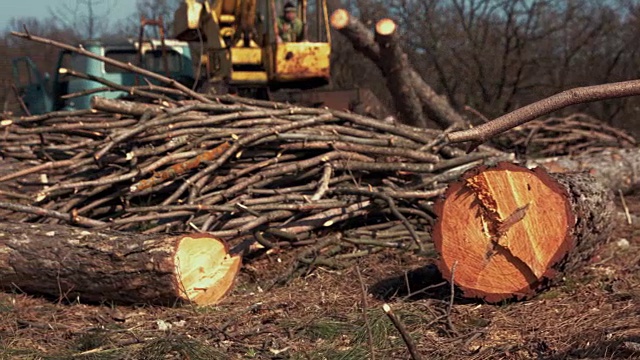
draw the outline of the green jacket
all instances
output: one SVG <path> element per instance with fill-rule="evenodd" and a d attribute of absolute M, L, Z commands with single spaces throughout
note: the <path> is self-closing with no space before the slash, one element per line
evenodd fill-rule
<path fill-rule="evenodd" d="M 303 27 L 302 20 L 296 19 L 292 22 L 287 21 L 284 17 L 279 17 L 277 25 L 278 25 L 279 36 L 280 36 L 283 42 L 295 42 L 300 41 L 302 37 Z"/>

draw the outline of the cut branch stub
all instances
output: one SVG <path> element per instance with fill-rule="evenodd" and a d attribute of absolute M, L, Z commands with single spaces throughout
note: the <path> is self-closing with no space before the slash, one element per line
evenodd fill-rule
<path fill-rule="evenodd" d="M 393 20 L 386 18 L 378 21 L 376 25 L 376 32 L 381 35 L 388 36 L 394 34 L 396 30 L 396 24 Z"/>
<path fill-rule="evenodd" d="M 445 278 L 450 278 L 453 264 L 457 262 L 454 281 L 466 297 L 481 298 L 489 302 L 497 302 L 514 298 L 521 299 L 529 298 L 550 285 L 559 273 L 569 273 L 582 267 L 593 254 L 599 244 L 610 236 L 613 210 L 611 192 L 584 173 L 560 174 L 549 175 L 541 167 L 533 170 L 503 162 L 491 168 L 483 166 L 467 172 L 461 181 L 451 184 L 444 196 L 436 205 L 438 218 L 433 235 L 435 246 L 441 258 L 438 265 Z"/>
<path fill-rule="evenodd" d="M 337 9 L 331 14 L 330 18 L 330 22 L 333 27 L 339 30 L 345 28 L 349 23 L 350 18 L 349 14 L 346 10 L 342 9 Z"/>

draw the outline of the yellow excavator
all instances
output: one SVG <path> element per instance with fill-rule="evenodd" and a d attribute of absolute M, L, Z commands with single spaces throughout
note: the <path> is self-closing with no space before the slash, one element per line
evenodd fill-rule
<path fill-rule="evenodd" d="M 200 52 L 200 68 L 206 80 L 201 88 L 203 92 L 225 93 L 229 92 L 248 97 L 278 101 L 286 101 L 306 106 L 325 106 L 338 109 L 353 109 L 375 101 L 372 92 L 357 90 L 323 90 L 330 83 L 331 71 L 331 37 L 326 0 L 214 0 L 210 1 L 184 0 L 176 11 L 174 18 L 174 34 L 177 39 L 190 42 L 195 52 Z M 283 22 L 285 1 L 294 6 L 300 32 L 300 37 L 294 41 L 283 41 L 278 24 Z"/>

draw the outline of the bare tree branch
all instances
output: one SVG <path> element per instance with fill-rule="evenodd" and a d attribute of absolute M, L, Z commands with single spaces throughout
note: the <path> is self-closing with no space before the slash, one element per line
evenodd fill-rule
<path fill-rule="evenodd" d="M 640 95 L 640 80 L 632 80 L 630 81 L 576 88 L 564 91 L 560 93 L 521 108 L 474 128 L 450 133 L 445 136 L 450 143 L 458 143 L 470 141 L 474 142 L 469 151 L 497 135 L 515 127 L 521 125 L 538 117 L 566 107 L 572 105 L 596 101 Z"/>

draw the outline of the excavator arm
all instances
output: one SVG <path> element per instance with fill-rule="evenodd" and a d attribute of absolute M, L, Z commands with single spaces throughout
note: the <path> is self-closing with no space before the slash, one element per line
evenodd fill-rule
<path fill-rule="evenodd" d="M 203 39 L 204 51 L 201 58 L 211 82 L 225 82 L 231 84 L 249 84 L 259 86 L 267 86 L 268 78 L 262 47 L 255 41 L 259 36 L 256 26 L 256 14 L 257 0 L 220 0 L 199 2 L 195 0 L 185 0 L 177 10 L 175 16 L 174 29 L 176 37 L 181 40 L 197 42 Z"/>
<path fill-rule="evenodd" d="M 257 0 L 241 0 L 242 3 L 240 7 L 241 10 L 239 15 L 240 21 L 240 32 L 242 36 L 243 44 L 245 47 L 250 46 L 250 42 L 255 39 L 257 34 L 256 27 L 256 20 Z"/>

